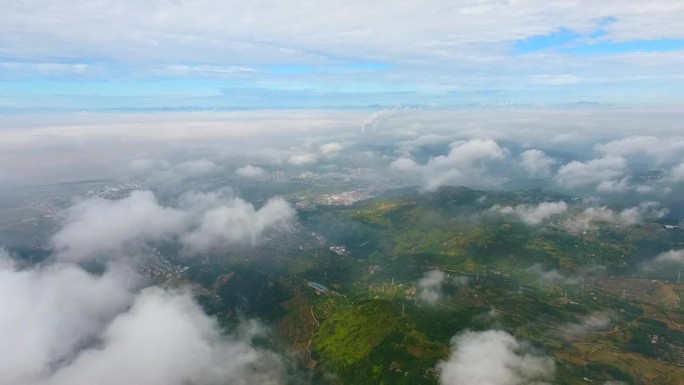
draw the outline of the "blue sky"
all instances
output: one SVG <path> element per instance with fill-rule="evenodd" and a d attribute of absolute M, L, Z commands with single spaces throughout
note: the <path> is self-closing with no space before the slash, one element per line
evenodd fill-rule
<path fill-rule="evenodd" d="M 569 105 L 582 102 L 625 105 L 681 104 L 684 100 L 684 29 L 680 28 L 684 7 L 669 1 L 652 1 L 646 6 L 635 1 L 615 1 L 566 3 L 489 1 L 409 1 L 398 7 L 395 2 L 382 0 L 369 5 L 355 0 L 337 4 L 283 3 L 271 1 L 249 4 L 234 1 L 152 2 L 94 0 L 84 5 L 62 0 L 6 3 L 0 16 L 0 112 L 121 109 L 346 108 L 362 108 L 371 106 L 416 105 L 438 107 L 521 105 Z"/>
<path fill-rule="evenodd" d="M 513 53 L 519 55 L 537 52 L 554 52 L 576 56 L 587 55 L 603 55 L 657 52 L 680 51 L 684 50 L 684 39 L 672 38 L 662 38 L 647 40 L 637 38 L 632 40 L 624 41 L 611 41 L 606 32 L 606 27 L 618 20 L 613 18 L 608 18 L 599 22 L 595 31 L 588 33 L 581 33 L 564 27 L 556 31 L 546 34 L 532 36 L 526 39 L 516 41 Z"/>

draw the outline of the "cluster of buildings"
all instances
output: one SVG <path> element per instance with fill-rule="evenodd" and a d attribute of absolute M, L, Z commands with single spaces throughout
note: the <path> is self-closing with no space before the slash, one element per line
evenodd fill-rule
<path fill-rule="evenodd" d="M 132 191 L 136 190 L 140 190 L 145 187 L 139 182 L 132 182 L 116 185 L 107 185 L 99 189 L 95 190 L 91 190 L 86 193 L 86 196 L 98 196 L 107 199 L 119 199 L 129 195 Z"/>
<path fill-rule="evenodd" d="M 43 218 L 49 219 L 56 218 L 58 214 L 58 211 L 56 207 L 49 201 L 44 201 L 39 203 L 39 207 L 44 211 Z"/>
<path fill-rule="evenodd" d="M 358 190 L 350 191 L 333 194 L 322 194 L 309 199 L 305 199 L 300 201 L 295 204 L 295 208 L 302 210 L 313 210 L 318 206 L 350 206 L 359 201 L 369 199 L 372 195 L 368 192 Z"/>
<path fill-rule="evenodd" d="M 284 170 L 274 170 L 269 173 L 269 179 L 273 182 L 298 181 L 306 180 L 317 181 L 325 180 L 332 181 L 349 181 L 362 179 L 373 183 L 377 183 L 382 180 L 385 180 L 384 175 L 379 173 L 378 169 L 366 168 L 341 168 L 343 169 L 327 170 L 321 172 L 307 171 L 303 171 L 300 169 L 292 169 L 288 171 Z"/>
<path fill-rule="evenodd" d="M 313 203 L 317 205 L 328 206 L 349 206 L 357 202 L 363 200 L 368 199 L 372 196 L 368 192 L 360 190 L 355 190 L 351 191 L 348 191 L 335 194 L 325 194 L 317 196 L 313 199 Z"/>
<path fill-rule="evenodd" d="M 313 288 L 316 292 L 318 294 L 325 293 L 329 291 L 329 289 L 320 283 L 309 281 L 307 283 L 309 287 Z"/>
<path fill-rule="evenodd" d="M 328 288 L 320 283 L 311 281 L 307 281 L 307 284 L 310 288 L 314 289 L 317 295 L 326 294 L 330 294 L 339 296 L 346 297 L 346 296 Z"/>
<path fill-rule="evenodd" d="M 332 246 L 328 248 L 330 249 L 329 250 L 339 256 L 348 256 L 349 254 L 345 246 Z"/>
<path fill-rule="evenodd" d="M 152 278 L 163 278 L 167 279 L 176 276 L 180 276 L 187 271 L 190 267 L 182 267 L 179 265 L 173 265 L 162 256 L 158 249 L 155 248 L 147 259 L 143 261 L 138 270 L 141 273 L 147 277 Z"/>
<path fill-rule="evenodd" d="M 298 172 L 294 173 L 288 173 L 283 170 L 277 170 L 270 173 L 270 180 L 274 182 L 283 182 L 289 180 L 307 180 L 320 179 L 325 178 L 325 174 L 320 174 L 309 171 Z"/>
<path fill-rule="evenodd" d="M 279 170 L 271 172 L 270 177 L 271 181 L 278 182 L 282 182 L 286 180 L 286 175 L 285 171 L 281 170 Z"/>

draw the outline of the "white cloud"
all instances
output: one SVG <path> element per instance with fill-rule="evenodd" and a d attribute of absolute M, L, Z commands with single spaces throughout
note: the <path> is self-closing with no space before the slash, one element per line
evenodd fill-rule
<path fill-rule="evenodd" d="M 125 246 L 140 242 L 155 241 L 171 238 L 185 229 L 189 218 L 187 214 L 181 210 L 160 205 L 154 195 L 149 191 L 133 191 L 130 196 L 119 200 L 111 200 L 95 197 L 80 201 L 65 211 L 63 227 L 52 237 L 51 243 L 59 259 L 66 260 L 80 260 L 99 257 L 107 253 L 120 253 Z"/>
<path fill-rule="evenodd" d="M 412 153 L 424 147 L 436 145 L 450 143 L 450 138 L 444 135 L 434 134 L 426 134 L 418 137 L 414 139 L 402 141 L 398 143 L 399 150 L 403 156 L 410 157 Z"/>
<path fill-rule="evenodd" d="M 175 171 L 186 177 L 196 177 L 203 176 L 214 173 L 220 170 L 220 167 L 213 162 L 209 160 L 205 159 L 198 159 L 200 160 L 187 161 L 179 164 L 174 167 L 174 171 Z"/>
<path fill-rule="evenodd" d="M 545 154 L 542 150 L 532 149 L 521 153 L 521 166 L 533 177 L 547 177 L 551 175 L 552 169 L 558 162 L 557 160 Z"/>
<path fill-rule="evenodd" d="M 337 155 L 342 151 L 343 147 L 343 145 L 337 142 L 329 142 L 331 143 L 326 143 L 320 146 L 320 150 L 321 154 L 327 157 L 332 157 Z"/>
<path fill-rule="evenodd" d="M 303 153 L 301 154 L 297 154 L 293 155 L 288 158 L 288 163 L 292 165 L 299 166 L 308 165 L 314 163 L 316 160 L 316 156 L 313 154 L 307 153 Z"/>
<path fill-rule="evenodd" d="M 506 150 L 498 145 L 494 140 L 488 139 L 475 139 L 467 141 L 463 140 L 454 142 L 451 145 L 452 149 L 448 155 L 444 157 L 437 157 L 433 159 L 433 163 L 438 164 L 451 165 L 454 163 L 473 164 L 481 161 L 493 159 L 502 159 L 506 154 Z"/>
<path fill-rule="evenodd" d="M 387 119 L 392 117 L 397 114 L 400 109 L 394 108 L 390 109 L 384 109 L 373 113 L 364 120 L 361 129 L 361 134 L 373 134 L 382 122 Z"/>
<path fill-rule="evenodd" d="M 443 298 L 442 287 L 445 278 L 445 274 L 439 270 L 432 270 L 425 275 L 425 277 L 419 280 L 418 285 L 419 291 L 418 298 L 430 305 L 435 305 Z"/>
<path fill-rule="evenodd" d="M 268 200 L 258 211 L 252 204 L 234 196 L 227 190 L 207 193 L 189 192 L 181 196 L 179 208 L 162 206 L 150 191 L 133 191 L 130 196 L 117 200 L 108 200 L 97 197 L 86 199 L 66 210 L 63 226 L 52 238 L 51 243 L 58 259 L 77 261 L 98 258 L 110 258 L 149 243 L 178 238 L 189 251 L 205 251 L 209 248 L 237 243 L 255 243 L 265 230 L 283 225 L 294 221 L 295 212 L 287 202 L 280 198 Z"/>
<path fill-rule="evenodd" d="M 93 77 L 104 74 L 103 68 L 97 64 L 75 63 L 36 62 L 18 62 L 6 61 L 0 63 L 0 68 L 4 72 L 2 77 L 7 77 L 11 74 L 19 78 L 35 76 L 56 77 L 74 75 L 84 77 Z"/>
<path fill-rule="evenodd" d="M 655 220 L 663 217 L 667 214 L 669 210 L 665 208 L 660 208 L 660 203 L 652 201 L 648 201 L 646 202 L 641 202 L 639 205 L 622 210 L 619 214 L 619 220 L 626 224 L 634 224 L 649 220 Z"/>
<path fill-rule="evenodd" d="M 578 213 L 569 216 L 563 223 L 566 230 L 573 234 L 577 234 L 590 228 L 593 223 L 601 222 L 619 226 L 629 226 L 656 220 L 663 217 L 668 213 L 668 209 L 660 207 L 659 203 L 651 201 L 647 201 L 635 206 L 623 209 L 614 209 L 604 206 L 597 206 L 589 207 Z"/>
<path fill-rule="evenodd" d="M 682 179 L 679 164 L 684 154 L 684 138 L 680 136 L 663 135 L 659 136 L 651 136 L 631 135 L 626 137 L 614 139 L 605 143 L 595 145 L 595 151 L 603 156 L 586 162 L 574 161 L 561 167 L 556 176 L 556 181 L 560 186 L 568 188 L 594 188 L 597 193 L 619 193 L 636 192 L 640 194 L 663 195 L 671 193 L 675 189 L 681 186 Z M 647 182 L 638 183 L 634 177 L 645 165 L 651 170 L 662 171 L 662 176 L 657 179 L 652 179 Z"/>
<path fill-rule="evenodd" d="M 120 266 L 110 266 L 103 275 L 92 275 L 76 265 L 59 263 L 20 270 L 10 266 L 0 266 L 0 337 L 4 342 L 0 347 L 0 383 L 20 385 L 53 385 L 120 384 L 179 385 L 191 383 L 206 384 L 256 384 L 274 385 L 286 383 L 284 362 L 275 353 L 256 348 L 251 343 L 252 338 L 263 333 L 263 329 L 253 321 L 245 322 L 230 335 L 224 337 L 214 319 L 205 315 L 189 294 L 164 290 L 153 286 L 137 293 L 133 272 Z"/>
<path fill-rule="evenodd" d="M 504 206 L 496 205 L 491 207 L 490 210 L 496 212 L 506 215 L 514 215 L 519 217 L 524 222 L 530 225 L 535 225 L 540 223 L 553 215 L 560 214 L 567 211 L 568 205 L 562 201 L 556 202 L 544 202 L 534 205 L 521 204 L 514 207 L 510 206 Z"/>
<path fill-rule="evenodd" d="M 398 171 L 410 171 L 415 172 L 420 170 L 420 166 L 412 159 L 403 157 L 397 159 L 391 163 L 390 168 L 394 169 Z"/>
<path fill-rule="evenodd" d="M 485 186 L 500 183 L 502 179 L 491 178 L 488 174 L 488 164 L 494 161 L 505 159 L 508 150 L 501 147 L 494 141 L 490 139 L 474 139 L 467 141 L 463 140 L 452 143 L 450 152 L 446 155 L 442 155 L 431 159 L 425 164 L 419 164 L 409 158 L 400 158 L 394 161 L 390 167 L 398 171 L 410 171 L 420 176 L 426 189 L 433 190 L 441 186 L 449 184 L 463 184 Z"/>
<path fill-rule="evenodd" d="M 14 260 L 10 254 L 5 248 L 1 247 L 0 248 L 0 269 L 9 269 L 14 268 L 15 264 Z"/>
<path fill-rule="evenodd" d="M 591 333 L 606 330 L 611 325 L 612 319 L 608 313 L 596 311 L 580 317 L 578 321 L 565 324 L 560 326 L 560 330 L 566 339 L 577 339 L 582 338 Z"/>
<path fill-rule="evenodd" d="M 440 384 L 445 385 L 523 385 L 534 384 L 539 385 L 550 384 L 555 371 L 555 365 L 551 358 L 535 355 L 526 351 L 525 345 L 506 332 L 494 330 L 480 332 L 466 332 L 453 337 L 451 341 L 452 345 L 451 353 L 447 361 L 440 362 L 437 367 L 440 377 Z"/>
<path fill-rule="evenodd" d="M 198 74 L 203 75 L 208 75 L 214 77 L 234 77 L 238 75 L 255 72 L 253 68 L 244 66 L 210 65 L 194 65 L 176 64 L 174 65 L 169 65 L 160 70 L 160 73 L 171 75 L 169 74 L 180 75 L 194 75 Z"/>
<path fill-rule="evenodd" d="M 580 221 L 586 225 L 591 222 L 597 221 L 601 222 L 605 222 L 622 225 L 632 225 L 646 221 L 659 219 L 666 215 L 669 211 L 665 208 L 661 208 L 658 202 L 649 201 L 643 202 L 636 206 L 630 207 L 617 212 L 604 206 L 587 208 L 576 220 Z"/>
<path fill-rule="evenodd" d="M 684 266 L 684 249 L 680 249 L 676 250 L 670 250 L 666 252 L 661 253 L 653 259 L 643 264 L 642 266 L 645 270 L 650 271 L 672 269 L 676 269 L 681 270 Z"/>
<path fill-rule="evenodd" d="M 557 183 L 562 187 L 571 188 L 592 187 L 601 192 L 614 192 L 626 187 L 628 166 L 626 160 L 621 157 L 612 156 L 598 159 L 594 159 L 586 162 L 577 161 L 573 161 L 561 167 L 558 171 L 556 178 Z"/>
<path fill-rule="evenodd" d="M 266 176 L 266 172 L 263 168 L 255 166 L 247 165 L 237 169 L 236 174 L 242 177 L 247 178 L 254 179 L 258 179 L 262 178 Z"/>
<path fill-rule="evenodd" d="M 583 279 L 578 277 L 564 274 L 559 271 L 555 269 L 545 270 L 541 264 L 534 264 L 526 269 L 525 271 L 534 275 L 540 283 L 544 285 L 557 284 L 577 284 Z"/>
<path fill-rule="evenodd" d="M 120 268 L 110 269 L 102 276 L 91 275 L 75 265 L 58 264 L 33 269 L 19 270 L 11 266 L 0 266 L 0 337 L 6 343 L 0 344 L 0 354 L 4 358 L 0 362 L 0 383 L 24 385 L 36 383 L 51 367 L 71 357 L 80 346 L 91 342 L 98 334 L 101 328 L 129 306 L 134 297 L 131 273 Z"/>
<path fill-rule="evenodd" d="M 281 198 L 274 198 L 265 203 L 261 208 L 257 209 L 251 204 L 240 199 L 234 199 L 228 202 L 224 202 L 221 206 L 206 211 L 202 216 L 197 227 L 181 237 L 183 244 L 189 249 L 195 252 L 207 251 L 214 247 L 238 243 L 249 243 L 254 244 L 266 229 L 282 226 L 286 226 L 293 222 L 295 217 L 295 211 L 288 202 Z"/>
<path fill-rule="evenodd" d="M 639 136 L 631 136 L 624 138 L 597 145 L 596 149 L 605 156 L 609 156 L 630 157 L 640 155 L 647 157 L 655 161 L 659 164 L 680 161 L 684 155 L 684 137 L 677 136 L 673 137 Z"/>
<path fill-rule="evenodd" d="M 151 159 L 142 158 L 144 159 L 135 159 L 129 162 L 129 166 L 134 174 L 150 175 L 155 169 L 164 168 L 168 168 L 167 162 Z"/>
<path fill-rule="evenodd" d="M 159 162 L 157 167 L 162 167 L 153 169 L 146 181 L 153 184 L 166 184 L 171 185 L 176 184 L 180 184 L 190 179 L 212 175 L 221 172 L 223 168 L 208 159 L 198 159 L 184 162 L 168 167 L 165 162 Z M 137 162 L 131 165 L 140 167 L 151 166 L 149 162 Z"/>
<path fill-rule="evenodd" d="M 137 295 L 130 310 L 120 314 L 104 329 L 100 337 L 101 343 L 97 347 L 80 351 L 76 358 L 65 366 L 60 368 L 46 381 L 44 385 L 71 384 L 119 384 L 180 385 L 189 383 L 214 384 L 259 384 L 270 385 L 285 384 L 284 367 L 280 358 L 273 353 L 257 349 L 249 343 L 253 336 L 260 333 L 256 324 L 249 325 L 248 329 L 243 328 L 239 336 L 223 337 L 214 319 L 206 316 L 198 305 L 194 303 L 189 295 L 166 292 L 158 288 L 148 288 Z"/>
<path fill-rule="evenodd" d="M 553 74 L 549 75 L 536 75 L 532 76 L 532 81 L 537 84 L 556 85 L 561 85 L 574 84 L 581 83 L 583 79 L 575 75 L 569 74 Z"/>
<path fill-rule="evenodd" d="M 680 183 L 684 182 L 684 162 L 682 162 L 671 169 L 666 177 L 675 183 Z"/>

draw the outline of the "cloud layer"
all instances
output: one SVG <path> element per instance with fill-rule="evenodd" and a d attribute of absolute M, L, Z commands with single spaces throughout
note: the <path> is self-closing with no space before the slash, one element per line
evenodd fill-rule
<path fill-rule="evenodd" d="M 648 3 L 608 1 L 598 4 L 584 0 L 568 4 L 471 1 L 456 4 L 439 0 L 406 2 L 402 7 L 385 0 L 368 4 L 355 0 L 342 5 L 299 2 L 285 6 L 273 0 L 255 5 L 216 1 L 145 3 L 126 0 L 113 7 L 105 0 L 92 1 L 86 6 L 77 6 L 67 1 L 51 2 L 43 0 L 30 3 L 8 3 L 0 19 L 0 36 L 7 36 L 0 44 L 0 75 L 14 80 L 34 77 L 102 79 L 125 76 L 135 79 L 238 79 L 242 88 L 235 90 L 242 103 L 280 96 L 279 102 L 291 102 L 303 93 L 323 106 L 330 93 L 347 102 L 345 95 L 364 90 L 367 95 L 390 94 L 381 101 L 387 104 L 418 94 L 440 103 L 458 97 L 469 102 L 484 100 L 529 102 L 529 93 L 540 92 L 535 99 L 563 99 L 567 94 L 575 103 L 588 96 L 603 99 L 617 99 L 617 93 L 601 92 L 602 88 L 636 87 L 647 84 L 662 91 L 648 95 L 666 103 L 668 94 L 682 95 L 663 85 L 663 78 L 681 85 L 678 69 L 683 57 L 676 44 L 670 49 L 661 48 L 670 41 L 684 38 L 678 23 L 684 14 L 683 6 L 662 0 Z M 177 95 L 188 85 L 171 82 L 162 86 L 148 80 L 148 93 L 167 96 L 169 102 L 205 103 L 221 91 L 199 80 L 185 100 Z M 134 88 L 129 92 L 143 102 L 155 101 L 146 92 Z M 97 99 L 85 89 L 77 95 L 81 103 Z M 104 86 L 105 93 L 117 96 L 117 90 Z M 396 20 L 404 20 L 411 28 L 402 27 Z M 270 85 L 268 91 L 259 93 L 258 88 Z M 641 96 L 627 91 L 629 97 Z M 425 100 L 418 96 L 410 101 Z"/>
<path fill-rule="evenodd" d="M 666 110 L 641 111 L 625 110 L 479 110 L 455 111 L 397 108 L 369 114 L 357 111 L 308 111 L 295 114 L 275 111 L 138 116 L 78 116 L 79 125 L 74 125 L 72 119 L 40 122 L 40 116 L 26 119 L 9 116 L 1 117 L 3 140 L 0 144 L 1 178 L 9 183 L 35 184 L 81 178 L 85 175 L 123 179 L 134 176 L 152 187 L 181 191 L 189 186 L 229 181 L 237 175 L 243 178 L 264 178 L 266 171 L 283 170 L 291 172 L 373 168 L 391 185 L 419 185 L 425 190 L 433 190 L 443 185 L 463 185 L 476 188 L 491 188 L 530 185 L 577 195 L 596 195 L 629 201 L 670 199 L 684 190 L 684 161 L 677 135 L 682 115 Z M 635 144 L 642 140 L 647 144 L 664 148 L 664 152 L 637 149 Z M 645 126 L 655 127 L 650 137 L 637 136 Z M 76 153 L 85 160 L 78 162 L 72 155 Z M 365 133 L 359 128 L 370 123 Z M 235 168 L 236 174 L 224 172 Z M 555 136 L 548 132 L 564 132 Z"/>

